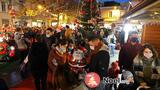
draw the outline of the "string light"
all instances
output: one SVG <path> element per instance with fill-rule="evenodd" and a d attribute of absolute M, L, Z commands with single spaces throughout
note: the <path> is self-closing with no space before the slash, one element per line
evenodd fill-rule
<path fill-rule="evenodd" d="M 42 5 L 38 5 L 37 7 L 40 11 L 41 9 L 42 11 L 43 7 Z"/>

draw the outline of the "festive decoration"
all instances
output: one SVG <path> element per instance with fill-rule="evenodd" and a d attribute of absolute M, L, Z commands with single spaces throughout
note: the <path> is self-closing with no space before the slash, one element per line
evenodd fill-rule
<path fill-rule="evenodd" d="M 9 13 L 13 19 L 16 15 L 16 13 L 15 9 L 11 9 L 10 11 L 9 9 Z"/>
<path fill-rule="evenodd" d="M 69 53 L 68 58 L 68 62 L 70 66 L 72 71 L 77 72 L 82 72 L 84 67 L 86 66 L 86 61 L 85 57 L 86 49 L 82 47 L 81 47 L 77 49 L 73 49 L 73 52 L 72 50 L 73 53 Z"/>
<path fill-rule="evenodd" d="M 86 61 L 85 63 L 84 55 L 83 51 L 78 49 L 79 50 L 74 51 L 73 54 L 69 54 L 72 56 L 70 56 L 69 65 L 71 65 L 73 67 L 77 67 L 82 68 L 80 67 L 85 67 Z"/>
<path fill-rule="evenodd" d="M 79 12 L 83 15 L 87 12 L 84 11 Z"/>
<path fill-rule="evenodd" d="M 26 11 L 26 15 L 29 16 L 36 16 L 37 15 L 37 11 L 36 11 L 29 9 L 27 10 Z"/>
<path fill-rule="evenodd" d="M 5 43 L 0 43 L 0 55 L 2 55 L 6 54 L 7 50 L 7 44 Z"/>
<path fill-rule="evenodd" d="M 10 59 L 13 58 L 15 55 L 15 46 L 10 45 L 12 46 L 9 45 L 10 41 L 9 39 L 13 37 L 12 36 L 11 33 L 1 33 L 0 36 L 0 63 L 3 62 L 8 62 L 14 59 Z"/>
<path fill-rule="evenodd" d="M 80 14 L 78 18 L 80 23 L 81 24 L 85 27 L 90 27 L 90 25 L 92 25 L 96 26 L 97 22 L 97 18 L 98 18 L 100 13 L 98 12 L 100 11 L 98 7 L 98 4 L 96 0 L 81 0 L 81 7 Z"/>
<path fill-rule="evenodd" d="M 15 55 L 15 48 L 16 47 L 12 46 L 10 48 L 9 56 L 12 57 Z"/>

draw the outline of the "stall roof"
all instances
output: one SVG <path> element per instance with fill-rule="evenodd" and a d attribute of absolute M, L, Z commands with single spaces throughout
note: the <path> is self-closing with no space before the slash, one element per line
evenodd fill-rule
<path fill-rule="evenodd" d="M 145 0 L 130 10 L 125 14 L 121 17 L 124 18 L 126 18 L 131 16 L 134 17 L 134 16 L 138 16 L 138 15 L 134 15 L 136 13 L 137 14 L 138 11 L 143 9 L 148 6 L 158 1 L 160 1 L 160 0 Z M 138 14 L 142 17 L 141 15 L 145 13 L 146 12 L 147 13 L 149 11 L 141 11 L 143 12 L 139 12 L 142 14 Z M 133 15 L 133 16 L 132 16 L 132 15 Z"/>

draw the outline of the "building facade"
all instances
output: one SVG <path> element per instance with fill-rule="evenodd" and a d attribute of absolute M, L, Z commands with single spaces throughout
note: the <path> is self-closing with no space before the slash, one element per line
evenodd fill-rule
<path fill-rule="evenodd" d="M 114 23 L 118 21 L 122 15 L 124 15 L 126 11 L 127 10 L 123 9 L 123 5 L 119 3 L 113 1 L 111 2 L 105 2 L 100 9 L 101 11 L 101 15 L 104 21 L 104 23 Z"/>
<path fill-rule="evenodd" d="M 0 1 L 0 26 L 4 25 L 5 24 L 11 24 L 11 20 L 12 22 L 11 17 L 8 11 L 8 5 L 10 4 L 3 1 Z"/>

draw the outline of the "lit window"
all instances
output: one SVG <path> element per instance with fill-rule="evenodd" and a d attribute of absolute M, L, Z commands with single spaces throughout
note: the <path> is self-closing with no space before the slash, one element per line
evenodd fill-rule
<path fill-rule="evenodd" d="M 108 17 L 112 17 L 112 11 L 109 11 L 108 16 Z"/>
<path fill-rule="evenodd" d="M 112 10 L 112 17 L 120 17 L 120 10 Z"/>

